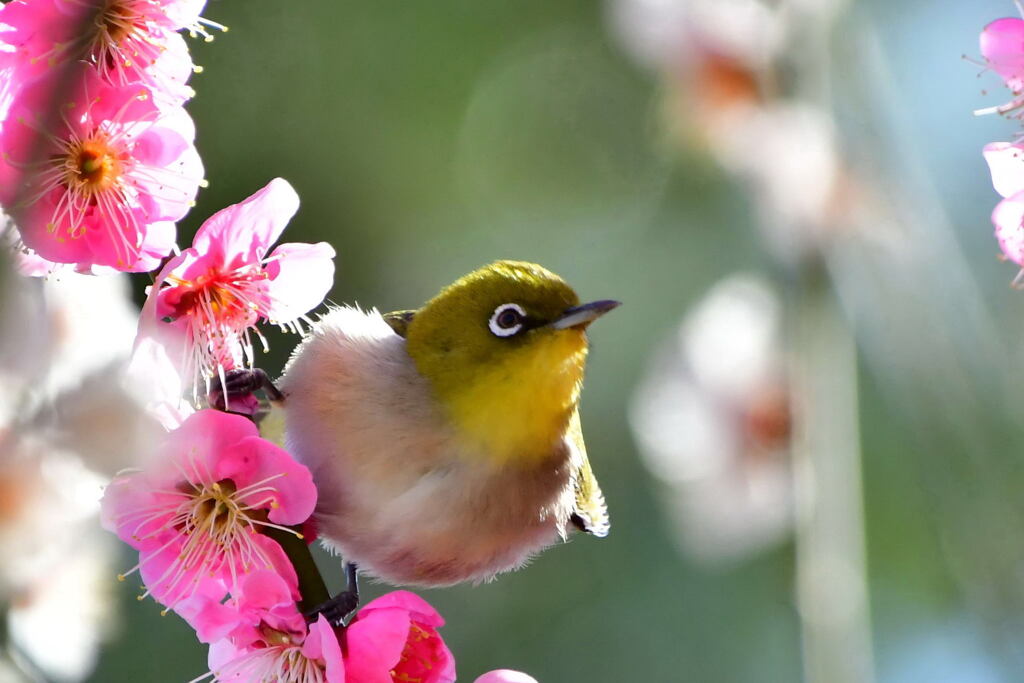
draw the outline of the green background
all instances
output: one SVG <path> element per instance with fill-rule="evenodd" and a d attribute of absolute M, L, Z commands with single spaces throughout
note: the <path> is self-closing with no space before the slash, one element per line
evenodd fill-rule
<path fill-rule="evenodd" d="M 281 176 L 296 187 L 303 205 L 285 234 L 285 241 L 329 241 L 339 253 L 332 300 L 389 310 L 416 307 L 457 276 L 497 258 L 537 261 L 565 277 L 585 300 L 615 297 L 626 304 L 595 326 L 582 409 L 588 448 L 611 509 L 612 533 L 605 541 L 582 536 L 544 553 L 526 569 L 486 585 L 423 592 L 449 621 L 441 633 L 454 653 L 462 681 L 498 667 L 521 669 L 545 683 L 653 681 L 749 682 L 796 681 L 801 678 L 799 628 L 793 597 L 794 549 L 789 543 L 734 565 L 709 569 L 693 563 L 673 546 L 652 480 L 637 457 L 626 420 L 627 403 L 651 353 L 696 299 L 720 277 L 740 269 L 770 270 L 745 193 L 707 157 L 665 144 L 659 80 L 633 63 L 611 33 L 605 5 L 591 1 L 378 0 L 210 2 L 204 14 L 231 27 L 213 42 L 190 41 L 203 72 L 191 80 L 198 95 L 189 105 L 210 184 L 180 227 L 185 244 L 205 217 Z M 986 489 L 977 495 L 929 475 L 932 469 L 957 472 L 972 448 L 923 440 L 871 359 L 864 359 L 861 396 L 870 591 L 880 681 L 1020 681 L 1013 638 L 1019 587 L 1009 578 L 964 572 L 956 560 L 987 527 L 959 529 L 954 521 L 979 519 L 978 500 L 994 500 L 1011 511 L 1004 533 L 981 546 L 978 562 L 999 565 L 1004 548 L 1021 540 L 1019 488 Z M 979 150 L 985 141 L 1010 137 L 1013 125 L 996 118 L 972 120 L 970 109 L 989 104 L 962 53 L 976 54 L 977 32 L 989 19 L 1014 12 L 1011 2 L 907 1 L 858 5 L 855 21 L 872 20 L 896 89 L 843 105 L 853 123 L 869 107 L 891 113 L 893 130 L 936 184 L 976 279 L 1003 323 L 998 332 L 1012 346 L 1023 299 L 1006 288 L 1014 269 L 997 263 L 987 215 L 995 200 Z M 206 671 L 205 651 L 181 620 L 119 586 L 121 623 L 91 681 L 186 681 Z M 1001 403 L 984 427 L 1008 477 L 1021 477 L 1020 436 L 1011 407 Z M 1006 580 L 1008 615 L 996 614 L 971 592 Z M 274 332 L 263 367 L 278 373 L 296 339 Z M 323 572 L 336 589 L 342 581 L 339 563 L 323 555 Z M 893 151 L 877 162 L 894 173 L 907 162 Z M 368 586 L 370 597 L 388 588 Z"/>

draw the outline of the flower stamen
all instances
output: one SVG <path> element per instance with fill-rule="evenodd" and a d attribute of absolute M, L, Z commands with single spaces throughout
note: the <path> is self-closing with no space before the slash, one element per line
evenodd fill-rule
<path fill-rule="evenodd" d="M 303 537 L 298 531 L 267 521 L 265 510 L 258 507 L 276 497 L 277 489 L 268 483 L 286 475 L 278 473 L 239 489 L 231 479 L 224 479 L 200 486 L 188 476 L 175 491 L 162 491 L 163 501 L 122 516 L 122 521 L 135 522 L 135 539 L 141 542 L 173 531 L 172 535 L 153 556 L 176 544 L 182 545 L 178 555 L 142 596 L 147 597 L 154 588 L 167 589 L 169 604 L 190 597 L 196 590 L 200 577 L 215 575 L 226 567 L 233 580 L 255 567 L 272 568 L 272 560 L 255 540 L 261 528 L 273 528 Z M 247 498 L 260 493 L 272 494 L 258 504 L 247 502 Z M 139 570 L 147 560 L 143 559 L 138 565 L 117 577 L 121 580 Z M 163 521 L 158 527 L 152 524 L 157 521 Z M 183 582 L 188 575 L 194 578 Z"/>

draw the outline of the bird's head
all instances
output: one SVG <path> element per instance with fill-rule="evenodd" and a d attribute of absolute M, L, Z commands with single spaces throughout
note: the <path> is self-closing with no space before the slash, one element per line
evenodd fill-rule
<path fill-rule="evenodd" d="M 442 290 L 410 319 L 406 329 L 407 349 L 421 375 L 428 379 L 437 397 L 461 435 L 479 450 L 503 462 L 544 457 L 564 432 L 578 400 L 588 346 L 585 328 L 595 319 L 619 304 L 614 301 L 598 301 L 581 305 L 578 296 L 560 277 L 536 264 L 512 261 L 498 261 L 468 274 Z"/>

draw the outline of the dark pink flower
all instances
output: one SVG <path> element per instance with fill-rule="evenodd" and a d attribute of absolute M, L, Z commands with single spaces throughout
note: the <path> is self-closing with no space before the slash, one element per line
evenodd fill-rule
<path fill-rule="evenodd" d="M 115 88 L 105 85 L 87 65 L 77 65 L 71 80 L 75 88 L 53 102 L 58 83 L 56 76 L 40 79 L 23 89 L 14 100 L 0 136 L 0 200 L 19 227 L 24 244 L 48 261 L 77 264 L 81 270 L 95 265 L 130 271 L 153 270 L 174 246 L 175 222 L 187 213 L 202 182 L 203 168 L 193 144 L 194 125 L 181 107 L 159 110 L 147 89 L 139 87 Z"/>
<path fill-rule="evenodd" d="M 158 277 L 143 311 L 139 333 L 158 336 L 184 377 L 190 380 L 198 376 L 207 381 L 225 370 L 251 364 L 253 355 L 251 335 L 261 319 L 296 330 L 305 313 L 320 303 L 332 284 L 334 249 L 327 244 L 283 244 L 267 254 L 300 204 L 297 194 L 284 179 L 275 179 L 248 199 L 217 212 L 200 227 L 190 248 L 168 262 Z"/>
<path fill-rule="evenodd" d="M 288 578 L 290 585 L 295 585 L 294 571 L 279 545 L 259 531 L 270 527 L 282 529 L 303 523 L 312 513 L 317 495 L 309 471 L 277 446 L 259 437 L 255 425 L 243 417 L 205 409 L 186 418 L 179 428 L 169 434 L 147 470 L 117 477 L 106 489 L 102 503 L 103 525 L 140 552 L 139 568 L 149 593 L 169 608 L 210 588 L 203 583 L 217 581 L 227 590 L 233 590 L 247 573 L 269 568 Z"/>
<path fill-rule="evenodd" d="M 455 680 L 455 666 L 453 657 L 436 630 L 444 624 L 442 617 L 423 599 L 409 591 L 396 591 L 380 597 L 364 606 L 344 631 L 346 662 L 346 683 L 393 683 L 397 681 L 424 683 L 449 683 Z"/>

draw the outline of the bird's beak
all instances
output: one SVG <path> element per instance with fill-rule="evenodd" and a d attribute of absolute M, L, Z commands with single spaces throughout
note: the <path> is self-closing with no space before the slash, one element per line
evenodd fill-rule
<path fill-rule="evenodd" d="M 609 311 L 619 306 L 620 302 L 613 300 L 599 300 L 567 309 L 561 316 L 548 325 L 553 328 L 559 330 L 571 328 L 583 329 L 590 323 Z"/>

